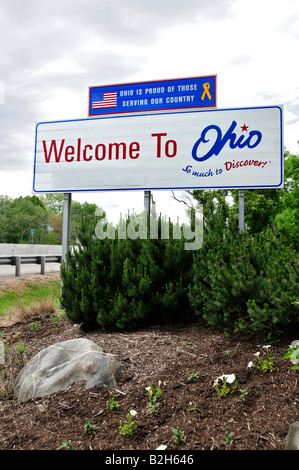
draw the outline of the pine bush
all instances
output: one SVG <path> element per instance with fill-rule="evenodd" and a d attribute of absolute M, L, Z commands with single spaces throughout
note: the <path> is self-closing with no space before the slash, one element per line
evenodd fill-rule
<path fill-rule="evenodd" d="M 205 226 L 204 243 L 202 249 L 197 252 L 194 258 L 194 273 L 193 284 L 190 288 L 189 295 L 190 301 L 197 314 L 202 316 L 208 324 L 228 332 L 243 333 L 267 333 L 269 337 L 283 335 L 298 329 L 299 262 L 297 253 L 284 245 L 277 239 L 270 229 L 255 235 L 250 235 L 244 231 L 241 235 L 236 227 L 229 221 L 227 226 L 222 229 L 217 230 L 217 216 L 221 220 L 221 213 L 214 218 L 212 229 L 210 222 Z M 218 224 L 219 228 L 224 225 L 219 219 Z"/>
<path fill-rule="evenodd" d="M 78 249 L 69 250 L 66 257 L 66 262 L 61 268 L 62 287 L 61 296 L 61 304 L 71 322 L 79 323 L 84 330 L 89 330 L 101 327 L 114 330 L 132 329 L 140 325 L 160 324 L 186 319 L 192 312 L 188 296 L 188 286 L 192 279 L 192 271 L 193 259 L 192 252 L 184 249 L 184 239 L 170 239 L 150 239 L 149 233 L 147 238 L 125 239 L 120 238 L 117 228 L 114 239 L 107 238 L 101 239 L 95 237 L 93 233 L 85 229 L 84 222 L 78 234 L 79 245 Z M 161 219 L 159 219 L 159 229 L 161 233 Z"/>

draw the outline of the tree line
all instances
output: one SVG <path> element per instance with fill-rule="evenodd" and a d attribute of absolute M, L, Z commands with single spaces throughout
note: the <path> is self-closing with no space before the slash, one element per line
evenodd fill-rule
<path fill-rule="evenodd" d="M 48 193 L 40 196 L 33 195 L 31 196 L 19 197 L 14 199 L 7 196 L 0 196 L 0 243 L 8 243 L 25 244 L 29 243 L 58 245 L 62 244 L 63 209 L 64 199 L 63 194 L 57 193 Z M 76 240 L 76 235 L 77 229 L 81 222 L 82 215 L 90 219 L 94 219 L 97 205 L 87 202 L 81 203 L 77 201 L 72 201 L 71 214 L 71 224 L 70 243 L 74 244 Z"/>

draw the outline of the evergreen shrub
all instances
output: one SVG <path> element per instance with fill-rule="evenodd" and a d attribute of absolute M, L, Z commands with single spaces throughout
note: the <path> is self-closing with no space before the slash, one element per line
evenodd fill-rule
<path fill-rule="evenodd" d="M 189 294 L 190 301 L 197 314 L 202 316 L 208 324 L 228 332 L 242 333 L 247 334 L 253 332 L 267 334 L 269 338 L 291 333 L 298 327 L 299 310 L 298 306 L 299 284 L 298 276 L 299 270 L 299 263 L 298 254 L 282 243 L 274 235 L 270 229 L 258 234 L 251 235 L 245 232 L 239 233 L 238 229 L 229 220 L 226 226 L 216 218 L 221 219 L 221 213 L 213 219 L 213 225 L 206 225 L 203 240 L 203 246 L 194 256 L 194 274 L 193 283 L 190 287 Z"/>
<path fill-rule="evenodd" d="M 81 324 L 82 330 L 90 330 L 102 327 L 112 330 L 132 329 L 140 325 L 154 325 L 186 319 L 192 312 L 188 296 L 188 286 L 192 279 L 193 252 L 184 250 L 184 239 L 172 239 L 172 225 L 170 224 L 170 239 L 150 239 L 150 235 L 143 239 L 138 237 L 134 239 L 128 238 L 122 240 L 116 227 L 114 239 L 107 238 L 101 239 L 95 237 L 94 232 L 86 229 L 83 224 L 78 234 L 79 245 L 77 249 L 69 250 L 66 257 L 66 263 L 62 264 L 61 271 L 62 286 L 61 295 L 61 304 L 71 322 Z M 161 230 L 161 218 L 158 224 Z"/>

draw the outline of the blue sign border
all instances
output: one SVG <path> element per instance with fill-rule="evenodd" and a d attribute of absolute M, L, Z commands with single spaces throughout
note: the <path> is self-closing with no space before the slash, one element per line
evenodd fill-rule
<path fill-rule="evenodd" d="M 142 82 L 101 86 L 89 87 L 89 118 L 93 116 L 142 112 L 164 111 L 205 108 L 216 108 L 216 75 L 202 77 L 182 78 L 166 80 Z"/>
<path fill-rule="evenodd" d="M 156 190 L 167 190 L 202 189 L 206 190 L 211 189 L 226 189 L 230 190 L 237 189 L 255 189 L 280 188 L 284 180 L 284 158 L 283 135 L 283 108 L 277 105 L 268 106 L 257 106 L 237 108 L 226 108 L 198 111 L 189 111 L 190 113 L 207 112 L 217 112 L 237 110 L 263 109 L 276 108 L 280 110 L 280 135 L 281 139 L 280 146 L 280 181 L 277 185 L 237 186 L 239 185 L 233 186 L 212 186 L 206 187 L 194 185 L 186 188 L 185 186 L 179 187 L 157 187 L 131 188 L 111 189 L 107 188 L 101 189 L 93 189 L 73 190 L 69 189 L 65 190 L 50 190 L 46 191 L 44 190 L 40 191 L 35 189 L 36 163 L 37 133 L 38 125 L 44 124 L 68 122 L 85 121 L 89 119 L 78 119 L 55 121 L 49 121 L 37 123 L 35 131 L 35 148 L 34 161 L 33 184 L 33 193 L 65 193 L 88 192 L 120 191 L 133 191 Z M 122 116 L 110 116 L 106 117 L 102 117 L 94 118 L 99 120 L 104 119 L 113 119 L 122 118 Z M 145 116 L 149 116 L 152 114 L 146 113 Z M 171 114 L 169 113 L 161 113 L 164 114 Z"/>

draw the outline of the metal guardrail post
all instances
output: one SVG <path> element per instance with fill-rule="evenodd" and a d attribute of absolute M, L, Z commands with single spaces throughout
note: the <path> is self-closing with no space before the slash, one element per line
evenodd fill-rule
<path fill-rule="evenodd" d="M 41 274 L 45 274 L 45 269 L 46 257 L 44 256 L 38 256 L 37 261 L 37 263 L 41 265 Z"/>
<path fill-rule="evenodd" d="M 15 256 L 15 276 L 18 277 L 20 276 L 21 272 L 21 257 L 19 256 Z"/>
<path fill-rule="evenodd" d="M 45 274 L 45 265 L 46 259 L 45 261 L 45 256 L 41 256 L 41 274 Z"/>

